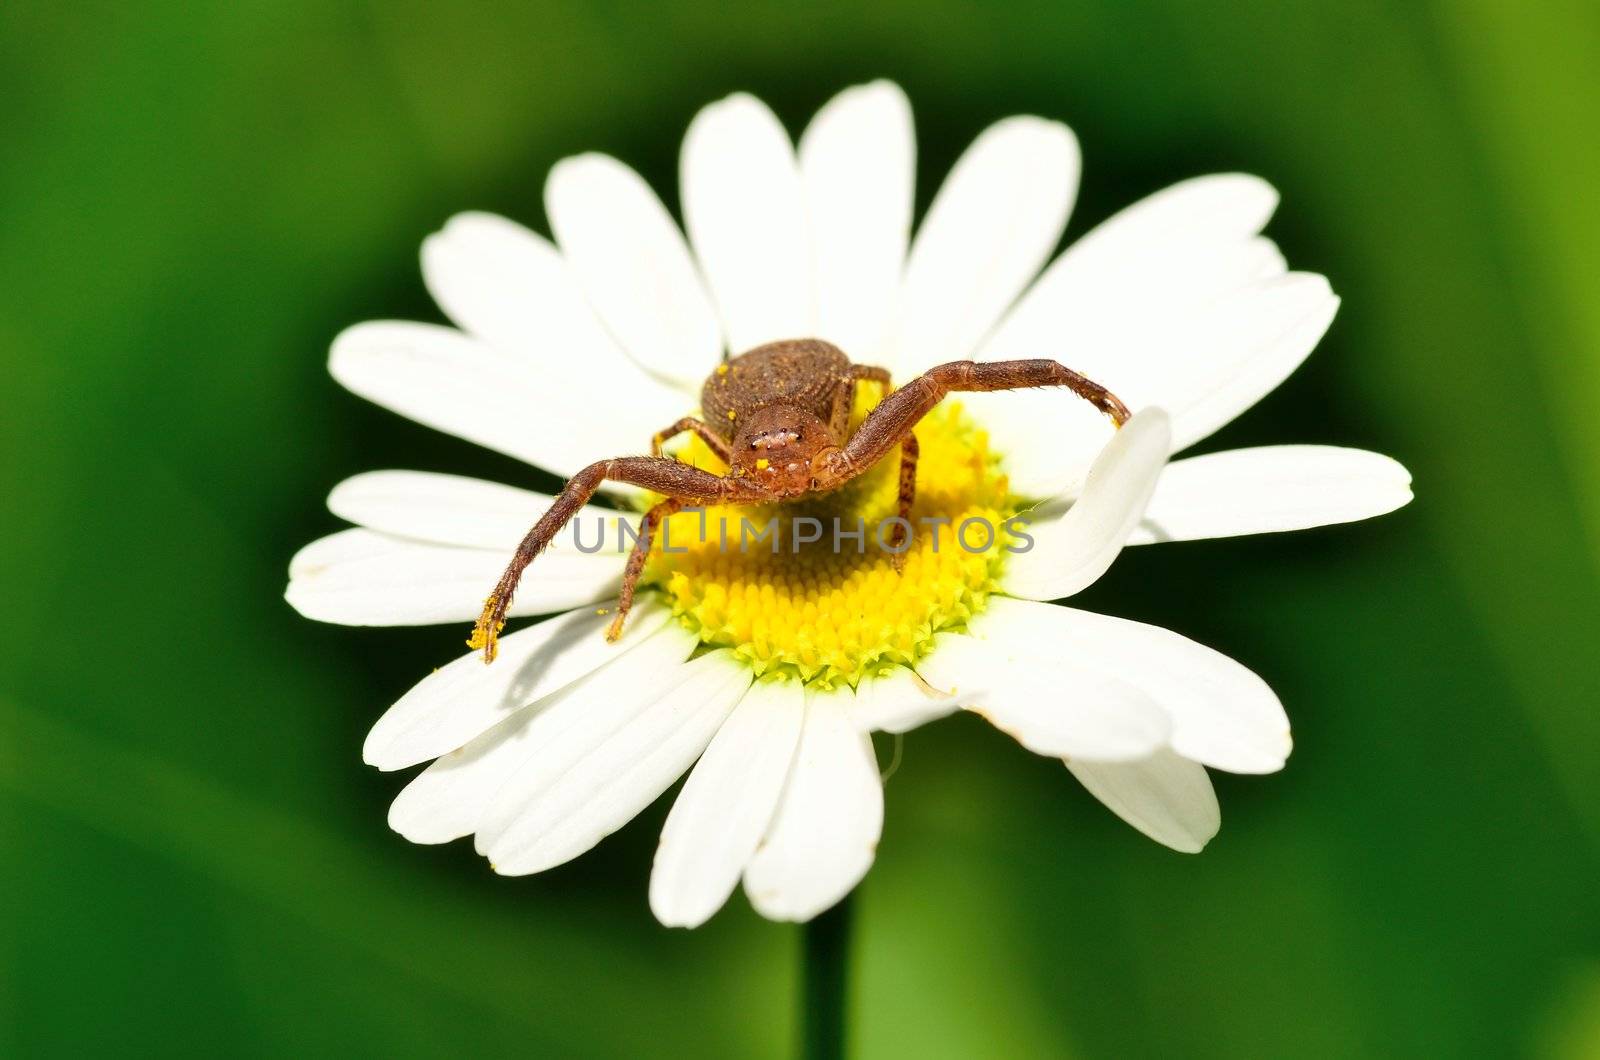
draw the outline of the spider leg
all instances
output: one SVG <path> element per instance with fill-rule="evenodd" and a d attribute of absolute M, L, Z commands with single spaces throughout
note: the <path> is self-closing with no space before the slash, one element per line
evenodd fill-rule
<path fill-rule="evenodd" d="M 662 457 L 662 447 L 665 442 L 674 437 L 685 432 L 692 432 L 705 442 L 715 455 L 726 464 L 729 460 L 729 452 L 727 442 L 713 431 L 709 425 L 694 417 L 685 416 L 653 436 L 651 447 L 651 456 Z"/>
<path fill-rule="evenodd" d="M 626 617 L 632 606 L 636 585 L 643 571 L 651 546 L 656 527 L 667 518 L 684 508 L 688 502 L 680 497 L 670 497 L 648 509 L 641 521 L 638 534 L 626 565 L 615 616 L 607 630 L 606 639 L 613 642 L 620 638 Z"/>
<path fill-rule="evenodd" d="M 851 374 L 838 378 L 829 417 L 829 429 L 834 439 L 841 440 L 847 436 L 849 423 L 853 409 L 856 389 L 856 377 Z"/>
<path fill-rule="evenodd" d="M 526 568 L 606 480 L 639 486 L 683 502 L 722 502 L 745 503 L 767 499 L 767 493 L 754 483 L 741 479 L 719 476 L 670 459 L 651 457 L 628 457 L 602 461 L 589 465 L 572 478 L 550 507 L 525 536 L 486 602 L 467 645 L 483 651 L 485 662 L 492 662 L 497 652 L 497 639 L 516 589 Z"/>
<path fill-rule="evenodd" d="M 1065 386 L 1107 415 L 1118 428 L 1131 416 L 1124 403 L 1104 387 L 1052 360 L 1035 359 L 994 362 L 956 361 L 937 366 L 893 392 L 876 406 L 842 450 L 834 452 L 818 471 L 817 489 L 831 488 L 852 479 L 877 463 L 896 445 L 949 393 L 993 391 Z"/>
<path fill-rule="evenodd" d="M 902 521 L 896 524 L 889 544 L 892 549 L 899 549 L 893 553 L 893 565 L 897 571 L 903 570 L 909 555 L 909 537 L 910 517 L 916 494 L 916 471 L 920 448 L 915 433 L 908 432 L 901 440 L 901 458 L 898 489 L 898 516 Z"/>
<path fill-rule="evenodd" d="M 874 365 L 858 364 L 852 364 L 850 368 L 851 378 L 855 380 L 865 380 L 879 383 L 884 387 L 886 397 L 891 387 L 891 377 L 888 369 Z"/>
<path fill-rule="evenodd" d="M 884 397 L 892 390 L 890 374 L 887 369 L 873 365 L 851 364 L 846 374 L 839 379 L 830 418 L 830 428 L 835 438 L 842 439 L 847 436 L 849 423 L 853 409 L 857 383 L 864 380 L 881 384 Z"/>

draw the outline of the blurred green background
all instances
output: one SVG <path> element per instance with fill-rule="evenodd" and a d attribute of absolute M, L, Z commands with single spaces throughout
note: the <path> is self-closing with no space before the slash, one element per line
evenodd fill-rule
<path fill-rule="evenodd" d="M 1066 119 L 1084 143 L 1086 177 L 1069 236 L 1173 179 L 1228 168 L 1264 174 L 1285 196 L 1271 229 L 1295 266 L 1328 273 L 1345 308 L 1307 366 L 1207 448 L 1289 441 L 1357 444 L 1399 456 L 1416 475 L 1418 501 L 1391 518 L 1295 535 L 1137 549 L 1083 603 L 1175 628 L 1246 662 L 1273 683 L 1294 718 L 1297 750 L 1280 776 L 1218 779 L 1224 830 L 1199 858 L 1168 853 L 1116 821 L 1064 772 L 968 717 L 911 734 L 887 791 L 887 828 L 877 865 L 859 892 L 851 1041 L 861 1056 L 1600 1056 L 1600 211 L 1600 9 L 1591 3 L 1042 3 L 1005 9 L 937 0 L 635 9 L 621 4 L 54 3 L 0 6 L 0 605 L 0 1055 L 785 1055 L 793 1046 L 798 931 L 757 919 L 740 896 L 704 930 L 669 933 L 650 918 L 644 892 L 662 805 L 573 865 L 532 879 L 497 879 L 465 844 L 415 848 L 385 829 L 385 805 L 404 780 L 360 764 L 363 731 L 422 671 L 459 653 L 459 630 L 351 630 L 302 621 L 280 600 L 290 553 L 336 525 L 321 499 L 342 476 L 381 466 L 450 470 L 549 487 L 526 469 L 363 404 L 326 377 L 327 342 L 343 325 L 373 317 L 436 318 L 415 264 L 419 241 L 455 210 L 493 208 L 542 229 L 541 181 L 558 157 L 597 148 L 633 163 L 674 202 L 678 138 L 697 107 L 736 88 L 757 91 L 794 130 L 842 86 L 885 75 L 907 87 L 920 135 L 919 203 L 984 124 L 1019 111 Z"/>

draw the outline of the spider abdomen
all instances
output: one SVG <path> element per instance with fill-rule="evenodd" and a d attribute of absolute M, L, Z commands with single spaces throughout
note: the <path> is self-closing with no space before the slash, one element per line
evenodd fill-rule
<path fill-rule="evenodd" d="M 709 376 L 702 388 L 701 404 L 706 423 L 725 438 L 733 438 L 740 417 L 769 406 L 786 406 L 801 409 L 826 422 L 831 418 L 841 385 L 849 379 L 850 361 L 838 347 L 821 339 L 781 340 L 759 346 L 728 361 Z"/>

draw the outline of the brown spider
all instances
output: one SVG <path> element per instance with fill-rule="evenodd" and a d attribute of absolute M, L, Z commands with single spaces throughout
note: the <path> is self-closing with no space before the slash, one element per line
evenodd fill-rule
<path fill-rule="evenodd" d="M 1105 388 L 1051 359 L 990 362 L 957 361 L 937 366 L 883 397 L 852 436 L 846 437 L 857 381 L 868 380 L 890 387 L 890 373 L 881 367 L 854 364 L 834 345 L 818 339 L 794 339 L 761 345 L 719 366 L 703 385 L 700 404 L 706 420 L 686 416 L 654 436 L 651 456 L 610 458 L 590 465 L 575 475 L 524 538 L 486 603 L 469 644 L 483 649 L 486 663 L 494 660 L 499 632 L 523 571 L 606 480 L 628 483 L 666 496 L 645 514 L 625 571 L 616 613 L 606 635 L 610 641 L 619 637 L 660 521 L 690 504 L 766 504 L 837 488 L 869 470 L 898 445 L 901 451 L 898 522 L 891 545 L 900 546 L 914 498 L 918 447 L 913 428 L 949 393 L 1066 386 L 1121 426 L 1130 418 L 1126 406 Z M 663 442 L 688 430 L 698 435 L 730 469 L 722 477 L 660 455 Z"/>

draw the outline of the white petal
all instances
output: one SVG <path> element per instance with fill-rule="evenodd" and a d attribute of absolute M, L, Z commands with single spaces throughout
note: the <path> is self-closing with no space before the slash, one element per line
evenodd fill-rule
<path fill-rule="evenodd" d="M 664 624 L 670 613 L 651 595 L 640 599 L 630 614 L 624 637 L 614 644 L 603 635 L 611 620 L 610 608 L 576 610 L 502 637 L 496 662 L 485 666 L 479 652 L 471 652 L 430 673 L 391 707 L 370 730 L 363 749 L 364 762 L 384 770 L 402 769 L 453 751 L 522 708 L 582 678 L 643 641 Z"/>
<path fill-rule="evenodd" d="M 560 361 L 541 362 L 522 353 L 489 344 L 449 328 L 416 323 L 376 321 L 355 325 L 335 338 L 330 358 L 330 374 L 350 391 L 413 420 L 569 477 L 595 460 L 644 450 L 650 433 L 683 413 L 690 405 L 686 397 L 649 380 L 632 364 L 615 371 L 577 349 L 567 350 Z"/>
<path fill-rule="evenodd" d="M 313 576 L 328 568 L 368 558 L 380 550 L 395 546 L 400 543 L 390 536 L 361 531 L 344 530 L 317 539 L 300 549 L 290 558 L 289 571 L 291 581 L 302 576 Z"/>
<path fill-rule="evenodd" d="M 872 863 L 883 824 L 883 789 L 870 737 L 851 723 L 849 688 L 841 692 L 807 694 L 804 725 L 794 763 L 770 829 L 744 871 L 744 890 L 758 912 L 772 920 L 806 921 L 834 905 L 858 883 Z"/>
<path fill-rule="evenodd" d="M 1151 402 L 1169 408 L 1173 417 L 1173 452 L 1179 451 L 1214 433 L 1277 387 L 1305 360 L 1331 324 L 1340 303 L 1325 278 L 1317 274 L 1293 273 L 1262 283 L 1216 305 L 1196 323 L 1194 342 L 1195 370 L 1171 376 Z"/>
<path fill-rule="evenodd" d="M 1198 853 L 1220 828 L 1220 812 L 1212 784 L 1203 766 L 1168 751 L 1161 751 L 1146 760 L 1121 763 L 1066 762 L 1068 768 L 1087 789 L 1118 816 L 1150 838 L 1179 852 Z"/>
<path fill-rule="evenodd" d="M 1141 263 L 1158 265 L 1151 259 L 1175 248 L 1242 243 L 1262 230 L 1278 205 L 1279 197 L 1275 189 L 1260 177 L 1238 173 L 1223 173 L 1192 178 L 1164 188 L 1127 207 L 1099 225 L 1070 248 L 1049 270 L 1086 269 L 1085 258 L 1101 269 Z"/>
<path fill-rule="evenodd" d="M 582 717 L 539 748 L 500 791 L 478 830 L 478 845 L 500 874 L 517 875 L 541 871 L 574 859 L 633 818 L 671 786 L 693 764 L 751 684 L 751 670 L 726 650 L 712 652 L 658 676 L 646 696 L 590 703 Z"/>
<path fill-rule="evenodd" d="M 546 207 L 554 234 L 596 311 L 637 364 L 695 392 L 722 357 L 722 337 L 716 316 L 678 227 L 647 183 L 622 162 L 598 153 L 561 160 L 552 170 L 545 188 Z"/>
<path fill-rule="evenodd" d="M 897 350 L 890 367 L 901 380 L 939 363 L 969 357 L 1015 298 L 1032 279 L 1058 241 L 1076 195 L 1080 166 L 1078 143 L 1065 125 L 1033 117 L 1012 117 L 987 128 L 959 160 L 937 194 L 912 244 L 903 288 Z"/>
<path fill-rule="evenodd" d="M 851 705 L 852 719 L 859 730 L 868 733 L 879 731 L 902 733 L 951 713 L 959 707 L 959 698 L 943 695 L 920 679 L 911 668 L 896 665 L 879 674 L 868 674 L 862 678 Z"/>
<path fill-rule="evenodd" d="M 1306 358 L 1333 318 L 1339 303 L 1322 276 L 1295 273 L 1251 282 L 1227 294 L 1170 313 L 1157 306 L 1147 307 L 1103 342 L 1058 358 L 1115 392 L 1132 410 L 1163 407 L 1172 418 L 1172 451 L 1177 452 L 1217 430 L 1282 382 Z M 1015 490 L 1030 497 L 1077 491 L 1090 458 L 1111 429 L 1089 405 L 1041 390 L 1009 393 L 973 395 L 967 406 L 989 430 L 997 451 L 1006 452 Z"/>
<path fill-rule="evenodd" d="M 1291 748 L 1289 724 L 1278 698 L 1260 677 L 1229 657 L 1166 629 L 1062 606 L 991 597 L 988 608 L 972 621 L 971 628 L 1006 648 L 1017 659 L 1038 660 L 1102 672 L 1138 688 L 1172 720 L 1170 747 L 1183 756 L 1232 773 L 1266 773 L 1281 768 Z"/>
<path fill-rule="evenodd" d="M 433 543 L 511 552 L 553 502 L 552 496 L 483 480 L 440 473 L 388 470 L 358 474 L 338 484 L 328 497 L 328 508 L 336 515 L 361 526 L 393 536 Z M 639 518 L 612 510 L 585 505 L 549 546 L 550 552 L 577 551 L 577 546 L 615 553 L 619 543 L 632 541 L 619 535 L 618 520 L 625 520 L 631 527 Z"/>
<path fill-rule="evenodd" d="M 1031 641 L 1013 636 L 1009 624 L 992 619 L 988 610 L 971 622 L 972 634 L 939 633 L 934 650 L 918 663 L 917 670 L 929 683 L 949 693 L 1030 750 L 1043 755 L 1105 761 L 1124 761 L 1146 757 L 1166 744 L 1171 726 L 1161 707 L 1128 678 L 1092 666 L 1062 650 L 1052 658 L 1029 651 Z"/>
<path fill-rule="evenodd" d="M 414 843 L 441 843 L 475 832 L 500 788 L 543 748 L 571 726 L 581 724 L 592 711 L 613 701 L 643 701 L 659 686 L 662 672 L 676 668 L 695 646 L 695 638 L 674 624 L 668 624 L 649 636 L 630 643 L 625 637 L 621 655 L 587 676 L 511 715 L 460 749 L 438 759 L 404 788 L 390 808 L 389 826 Z"/>
<path fill-rule="evenodd" d="M 1162 473 L 1140 524 L 1128 542 L 1132 544 L 1212 538 L 1295 530 L 1368 518 L 1391 512 L 1412 500 L 1410 473 L 1395 460 L 1369 451 L 1326 446 L 1292 445 L 1226 451 L 1172 462 Z"/>
<path fill-rule="evenodd" d="M 459 749 L 440 757 L 402 789 L 390 806 L 387 821 L 390 828 L 411 842 L 422 844 L 445 843 L 471 834 L 497 791 L 527 756 L 527 729 L 538 708 L 531 707 L 508 718 Z"/>
<path fill-rule="evenodd" d="M 983 347 L 982 360 L 1054 356 L 1087 373 L 1107 370 L 1126 349 L 1122 337 L 1129 328 L 1143 328 L 1149 316 L 1170 317 L 1251 283 L 1282 274 L 1285 262 L 1270 241 L 1256 237 L 1278 200 L 1275 190 L 1257 178 L 1234 174 L 1193 179 L 1157 193 L 1123 210 L 1074 243 L 1047 268 Z M 1137 351 L 1151 357 L 1182 359 L 1185 349 Z"/>
<path fill-rule="evenodd" d="M 722 907 L 771 823 L 794 757 L 804 718 L 804 695 L 798 682 L 760 683 L 751 689 L 713 739 L 683 787 L 665 823 L 650 880 L 650 905 L 658 920 L 668 926 L 696 927 Z"/>
<path fill-rule="evenodd" d="M 1056 358 L 1110 388 L 1136 409 L 1156 403 L 1177 414 L 1183 394 L 1163 384 L 1200 368 L 1197 332 L 1207 308 L 1221 298 L 1284 273 L 1284 260 L 1270 241 L 1256 237 L 1277 203 L 1277 193 L 1263 181 L 1239 173 L 1192 179 L 1153 194 L 1097 226 L 1054 261 L 985 344 L 978 359 Z M 1006 453 L 1012 487 L 1026 496 L 1051 496 L 1078 488 L 1090 460 L 1110 431 L 1104 420 L 1089 407 L 1057 392 L 1026 391 L 974 396 L 967 405 L 988 427 L 997 450 Z"/>
<path fill-rule="evenodd" d="M 587 314 L 581 294 L 571 282 L 558 252 L 541 236 L 506 218 L 483 212 L 465 212 L 450 218 L 442 229 L 424 240 L 421 258 L 424 281 L 439 307 L 466 333 L 509 350 L 525 350 L 537 344 L 547 328 L 542 318 L 552 313 L 565 318 Z"/>
<path fill-rule="evenodd" d="M 683 397 L 649 376 L 627 357 L 596 316 L 568 262 L 549 241 L 515 222 L 493 214 L 470 212 L 453 216 L 443 229 L 423 242 L 422 258 L 424 277 L 438 304 L 464 331 L 533 362 L 550 380 L 593 393 L 606 393 L 627 408 L 637 404 L 656 411 L 665 403 L 676 409 Z"/>
<path fill-rule="evenodd" d="M 512 550 L 463 548 L 421 543 L 355 527 L 308 544 L 291 561 L 287 601 L 307 618 L 350 625 L 419 625 L 474 621 L 511 557 Z M 553 550 L 539 557 L 523 580 L 508 614 L 522 616 L 567 610 L 615 595 L 627 556 L 607 549 L 591 555 Z"/>
<path fill-rule="evenodd" d="M 858 363 L 878 363 L 887 351 L 909 239 L 915 172 L 915 142 L 909 103 L 900 88 L 891 82 L 879 81 L 845 90 L 824 106 L 801 137 L 799 155 L 808 206 L 816 264 L 817 334 L 841 347 Z"/>
<path fill-rule="evenodd" d="M 1025 532 L 1033 538 L 1031 549 L 1010 556 L 1001 578 L 1006 593 L 1042 601 L 1072 595 L 1093 583 L 1109 568 L 1142 516 L 1168 454 L 1170 436 L 1166 416 L 1159 408 L 1141 411 L 1113 436 L 1090 470 L 1082 494 L 1061 516 L 1046 508 Z"/>
<path fill-rule="evenodd" d="M 763 342 L 814 335 L 816 302 L 804 192 L 793 148 L 779 121 L 765 105 L 749 95 L 737 94 L 704 108 L 689 126 L 682 150 L 681 181 L 685 222 L 698 259 L 721 314 L 729 350 L 737 354 Z"/>

